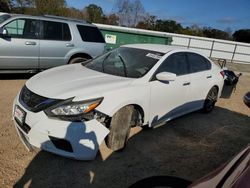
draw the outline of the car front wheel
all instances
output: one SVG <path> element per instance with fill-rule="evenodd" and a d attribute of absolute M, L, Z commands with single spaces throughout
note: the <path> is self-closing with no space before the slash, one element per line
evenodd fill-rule
<path fill-rule="evenodd" d="M 117 112 L 114 115 L 111 120 L 109 130 L 110 128 L 110 132 L 109 134 L 106 138 L 106 142 L 107 146 L 108 147 L 114 151 L 116 151 L 120 150 L 124 148 L 130 131 L 132 120 L 134 108 L 132 105 L 130 105 L 122 108 Z"/>

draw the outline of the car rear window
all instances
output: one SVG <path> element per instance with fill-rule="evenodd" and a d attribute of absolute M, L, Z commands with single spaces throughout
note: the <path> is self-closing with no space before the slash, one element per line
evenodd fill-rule
<path fill-rule="evenodd" d="M 48 40 L 68 41 L 72 40 L 71 39 L 71 37 L 70 30 L 68 24 L 59 22 L 45 21 L 43 21 L 44 25 L 43 39 Z"/>
<path fill-rule="evenodd" d="M 104 39 L 101 33 L 97 27 L 93 27 L 81 25 L 77 25 L 78 30 L 83 41 L 88 42 L 92 42 L 105 43 Z"/>

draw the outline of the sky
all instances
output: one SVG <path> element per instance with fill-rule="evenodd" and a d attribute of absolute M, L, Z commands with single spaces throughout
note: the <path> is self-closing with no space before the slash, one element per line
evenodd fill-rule
<path fill-rule="evenodd" d="M 141 0 L 146 12 L 150 13 L 149 14 L 157 16 L 158 19 L 171 19 L 181 23 L 184 27 L 188 26 L 197 25 L 201 27 L 210 27 L 218 29 L 230 31 L 234 32 L 235 30 L 242 29 L 250 28 L 250 0 L 189 0 Z M 110 14 L 114 8 L 116 0 L 66 0 L 68 7 L 74 7 L 80 9 L 82 9 L 90 4 L 95 4 L 101 7 L 105 14 Z"/>

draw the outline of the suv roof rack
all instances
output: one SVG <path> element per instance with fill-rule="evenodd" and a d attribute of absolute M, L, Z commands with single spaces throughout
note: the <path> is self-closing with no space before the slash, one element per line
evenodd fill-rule
<path fill-rule="evenodd" d="M 59 19 L 68 21 L 72 21 L 82 23 L 90 23 L 84 20 L 77 19 L 66 17 L 61 16 L 47 15 L 43 15 L 44 17 L 51 18 Z"/>

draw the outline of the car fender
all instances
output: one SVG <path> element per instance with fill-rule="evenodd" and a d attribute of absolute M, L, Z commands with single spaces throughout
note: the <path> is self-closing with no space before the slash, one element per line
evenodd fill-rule
<path fill-rule="evenodd" d="M 130 105 L 136 105 L 140 106 L 143 110 L 144 114 L 144 122 L 148 122 L 148 116 L 150 100 L 149 89 L 146 87 L 142 87 L 134 88 L 136 87 L 131 87 L 131 88 L 124 90 L 126 89 L 115 90 L 117 91 L 108 92 L 103 95 L 104 99 L 100 106 L 97 107 L 97 110 L 111 117 L 120 109 L 125 106 Z"/>
<path fill-rule="evenodd" d="M 71 50 L 65 55 L 65 60 L 66 64 L 69 62 L 70 58 L 76 54 L 84 54 L 88 55 L 93 58 L 93 57 L 89 51 L 83 48 L 75 48 Z"/>

